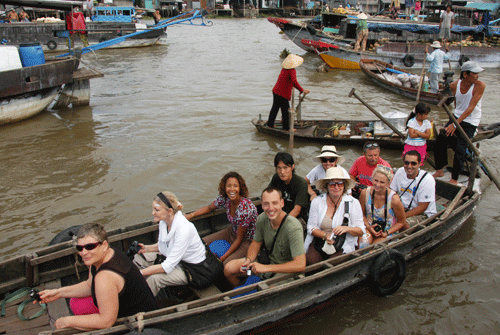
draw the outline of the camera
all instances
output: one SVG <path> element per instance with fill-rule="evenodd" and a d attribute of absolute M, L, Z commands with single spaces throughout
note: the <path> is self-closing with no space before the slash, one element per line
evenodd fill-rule
<path fill-rule="evenodd" d="M 133 259 L 136 253 L 137 254 L 141 249 L 141 248 L 138 241 L 134 241 L 129 247 L 126 254 L 130 259 Z"/>
<path fill-rule="evenodd" d="M 384 230 L 386 225 L 386 222 L 381 220 L 376 220 L 376 221 L 372 223 L 377 226 L 374 227 L 375 232 L 379 232 Z"/>
<path fill-rule="evenodd" d="M 244 266 L 243 265 L 242 270 L 247 272 L 247 276 L 250 276 L 252 273 L 251 268 L 248 268 Z"/>
<path fill-rule="evenodd" d="M 31 289 L 29 292 L 29 296 L 33 299 L 37 301 L 41 301 L 43 299 L 41 299 L 38 291 L 34 289 Z"/>

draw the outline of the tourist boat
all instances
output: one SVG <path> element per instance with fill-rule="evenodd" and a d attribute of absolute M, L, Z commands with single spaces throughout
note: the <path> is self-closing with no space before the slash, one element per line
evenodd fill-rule
<path fill-rule="evenodd" d="M 88 104 L 90 96 L 88 91 L 90 78 L 101 77 L 101 73 L 93 70 L 85 69 L 78 70 L 80 60 L 72 56 L 56 59 L 46 59 L 39 45 L 24 45 L 20 49 L 27 49 L 26 61 L 23 67 L 17 46 L 0 46 L 1 61 L 5 66 L 0 67 L 0 125 L 20 121 L 32 117 L 47 108 L 59 95 L 62 88 L 71 93 L 67 98 L 66 103 L 59 102 L 58 108 L 67 107 L 71 102 L 74 106 Z"/>
<path fill-rule="evenodd" d="M 297 140 L 311 141 L 324 144 L 357 146 L 361 148 L 365 142 L 375 142 L 384 148 L 403 149 L 405 143 L 386 126 L 379 120 L 342 120 L 338 119 L 328 120 L 306 120 L 302 119 L 295 122 L 294 129 L 294 138 Z M 290 132 L 282 129 L 281 123 L 277 122 L 273 128 L 268 127 L 265 121 L 260 118 L 251 120 L 257 130 L 262 133 L 284 138 L 290 138 Z M 479 125 L 478 132 L 471 141 L 475 142 L 493 138 L 500 134 L 500 123 L 485 125 Z M 406 118 L 399 118 L 388 121 L 394 122 L 400 132 L 405 133 L 405 122 Z M 436 139 L 431 139 L 426 141 L 428 149 L 432 150 Z M 434 128 L 435 135 L 444 126 L 435 124 Z"/>
<path fill-rule="evenodd" d="M 111 328 L 89 332 L 84 334 L 124 334 L 133 330 L 142 331 L 157 329 L 155 334 L 233 334 L 256 329 L 266 324 L 275 322 L 296 312 L 306 310 L 325 301 L 345 289 L 355 284 L 369 285 L 377 295 L 388 295 L 395 292 L 404 283 L 406 263 L 435 248 L 460 229 L 476 208 L 480 195 L 469 188 L 449 184 L 437 180 L 436 191 L 438 213 L 406 231 L 384 241 L 330 260 L 307 266 L 304 273 L 289 274 L 282 277 L 269 279 L 233 290 L 221 292 L 214 285 L 202 291 L 193 290 L 191 298 L 174 305 L 164 307 L 157 310 L 119 319 Z M 88 271 L 78 257 L 72 241 L 59 243 L 0 262 L 0 271 L 2 278 L 0 285 L 0 298 L 4 299 L 7 294 L 21 288 L 34 287 L 38 289 L 55 288 L 84 280 Z M 47 310 L 40 317 L 26 321 L 20 321 L 16 311 L 26 296 L 6 304 L 6 316 L 0 319 L 0 328 L 3 334 L 75 334 L 84 332 L 72 329 L 51 330 L 51 321 L 69 314 L 68 305 L 63 299 L 48 303 Z M 132 242 L 155 243 L 157 239 L 158 225 L 149 221 L 108 232 L 110 242 L 115 247 L 127 251 Z M 224 210 L 218 210 L 193 221 L 202 236 L 222 228 L 228 224 Z M 24 316 L 33 315 L 40 307 L 28 302 L 24 307 Z M 381 279 L 381 272 L 386 270 L 389 263 L 394 264 L 389 272 L 394 275 L 387 281 Z M 253 199 L 258 206 L 258 199 Z M 66 229 L 75 231 L 74 227 Z"/>
<path fill-rule="evenodd" d="M 420 76 L 403 69 L 396 67 L 391 64 L 377 60 L 369 59 L 361 59 L 359 65 L 362 71 L 370 81 L 387 90 L 406 97 L 416 102 L 416 100 L 419 90 Z M 436 105 L 446 96 L 450 96 L 450 98 L 447 102 L 448 105 L 454 100 L 449 86 L 452 81 L 453 72 L 445 72 L 444 87 L 441 84 L 441 91 L 437 93 L 432 93 L 428 91 L 424 91 L 422 86 L 421 88 L 419 97 L 419 101 L 431 104 Z M 404 84 L 395 77 L 402 74 L 406 74 L 406 78 L 412 76 L 417 80 L 415 83 L 407 82 L 412 84 L 410 87 L 402 85 Z M 423 86 L 423 81 L 420 85 Z"/>

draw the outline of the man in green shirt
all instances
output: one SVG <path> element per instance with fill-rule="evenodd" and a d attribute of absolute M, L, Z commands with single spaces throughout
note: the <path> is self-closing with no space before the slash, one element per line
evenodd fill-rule
<path fill-rule="evenodd" d="M 363 13 L 362 13 L 357 16 L 358 20 L 357 31 L 357 35 L 355 47 L 355 51 L 359 50 L 361 44 L 363 52 L 364 50 L 365 52 L 368 35 L 368 30 L 367 19 L 368 17 Z"/>
<path fill-rule="evenodd" d="M 247 251 L 247 257 L 233 260 L 226 265 L 224 271 L 226 277 L 231 284 L 235 287 L 241 284 L 241 281 L 247 277 L 247 269 L 251 270 L 253 274 L 266 278 L 272 277 L 275 273 L 290 273 L 301 272 L 305 271 L 306 261 L 302 226 L 296 218 L 288 215 L 283 211 L 284 203 L 281 193 L 277 188 L 269 187 L 262 192 L 262 208 L 264 212 L 259 215 L 256 225 L 256 231 L 252 242 Z M 262 264 L 257 261 L 257 257 L 263 243 L 270 252 L 269 256 L 270 264 Z M 279 232 L 271 252 L 271 245 L 279 229 Z"/>

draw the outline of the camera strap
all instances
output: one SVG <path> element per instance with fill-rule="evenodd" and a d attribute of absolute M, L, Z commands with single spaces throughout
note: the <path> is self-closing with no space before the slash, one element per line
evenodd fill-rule
<path fill-rule="evenodd" d="M 428 173 L 427 170 L 419 180 L 415 188 L 412 193 L 412 198 L 407 208 L 408 208 L 409 211 L 411 208 L 412 203 L 414 199 L 420 184 L 421 184 L 422 180 L 425 178 Z M 404 192 L 402 194 L 401 192 L 400 198 L 402 198 L 402 195 L 408 190 L 411 185 L 416 179 L 416 177 L 408 186 Z"/>
<path fill-rule="evenodd" d="M 387 226 L 387 213 L 388 209 L 387 206 L 388 194 L 388 190 L 386 189 L 385 199 L 384 212 L 384 221 Z M 372 196 L 371 194 L 372 200 L 371 209 L 372 221 L 374 218 L 374 212 L 375 214 L 374 207 L 374 200 L 375 202 L 374 193 L 374 188 L 372 191 Z"/>

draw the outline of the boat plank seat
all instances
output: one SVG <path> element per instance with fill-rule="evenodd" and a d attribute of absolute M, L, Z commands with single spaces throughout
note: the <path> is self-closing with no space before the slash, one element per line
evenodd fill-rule
<path fill-rule="evenodd" d="M 216 286 L 212 284 L 208 288 L 202 289 L 196 289 L 192 287 L 189 287 L 192 292 L 194 293 L 197 298 L 201 299 L 212 296 L 222 293 Z"/>

